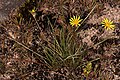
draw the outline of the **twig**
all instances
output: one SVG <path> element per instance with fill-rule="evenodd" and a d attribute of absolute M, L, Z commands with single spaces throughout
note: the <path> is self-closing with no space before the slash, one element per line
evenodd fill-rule
<path fill-rule="evenodd" d="M 36 23 L 38 28 L 39 28 L 40 31 L 41 29 L 35 17 L 33 16 L 34 19 Z"/>
<path fill-rule="evenodd" d="M 86 17 L 81 23 L 82 25 L 84 23 L 87 18 L 88 18 L 95 8 L 96 8 L 97 4 L 92 8 L 92 10 L 90 12 Z M 77 31 L 81 25 L 78 27 L 77 27 L 75 31 Z"/>
<path fill-rule="evenodd" d="M 8 39 L 15 41 L 15 42 L 23 47 L 28 50 L 32 52 L 40 57 L 44 60 L 44 57 L 38 53 L 32 50 L 23 44 L 10 37 L 7 36 Z"/>

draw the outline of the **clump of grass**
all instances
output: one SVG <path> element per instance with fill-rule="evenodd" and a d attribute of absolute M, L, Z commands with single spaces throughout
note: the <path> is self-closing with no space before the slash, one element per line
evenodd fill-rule
<path fill-rule="evenodd" d="M 48 46 L 43 46 L 43 52 L 45 55 L 45 59 L 46 63 L 49 67 L 50 69 L 55 70 L 59 69 L 60 68 L 65 67 L 67 68 L 69 72 L 67 73 L 69 73 L 68 77 L 71 78 L 75 79 L 75 77 L 77 80 L 78 76 L 77 78 L 74 76 L 76 76 L 74 71 L 78 68 L 84 69 L 83 70 L 84 77 L 88 77 L 88 76 L 92 70 L 92 62 L 94 62 L 94 60 L 90 61 L 84 61 L 85 56 L 87 56 L 88 47 L 82 43 L 81 39 L 80 41 L 80 35 L 79 37 L 78 33 L 75 28 L 77 28 L 76 26 L 74 29 L 73 25 L 75 25 L 75 26 L 79 24 L 79 20 L 77 24 L 74 24 L 73 22 L 72 28 L 70 25 L 69 28 L 62 27 L 62 29 L 57 29 L 56 31 L 56 28 L 52 28 L 51 37 L 52 37 L 52 41 L 46 40 L 48 44 Z M 100 58 L 96 59 L 95 60 L 95 61 L 99 59 Z M 81 78 L 82 79 L 83 79 L 82 75 Z M 82 67 L 84 66 L 85 68 Z"/>
<path fill-rule="evenodd" d="M 83 43 L 79 43 L 78 40 L 79 37 L 76 35 L 75 31 L 71 30 L 73 31 L 70 31 L 66 32 L 66 29 L 62 28 L 63 29 L 59 30 L 59 34 L 57 35 L 54 33 L 52 33 L 53 42 L 52 40 L 52 42 L 46 41 L 48 42 L 48 46 L 44 46 L 43 48 L 44 48 L 45 59 L 49 67 L 54 70 L 64 67 L 67 67 L 70 72 L 69 73 L 69 74 L 73 73 L 76 68 L 80 66 L 82 66 L 82 59 L 84 58 L 85 54 L 87 54 L 85 50 L 82 49 L 84 48 L 82 44 Z"/>

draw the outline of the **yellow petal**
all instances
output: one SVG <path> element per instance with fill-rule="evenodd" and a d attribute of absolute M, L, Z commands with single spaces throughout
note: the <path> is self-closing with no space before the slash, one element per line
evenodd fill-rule
<path fill-rule="evenodd" d="M 73 16 L 73 19 L 75 19 L 75 16 Z"/>
<path fill-rule="evenodd" d="M 78 18 L 79 21 L 80 17 L 80 15 Z"/>

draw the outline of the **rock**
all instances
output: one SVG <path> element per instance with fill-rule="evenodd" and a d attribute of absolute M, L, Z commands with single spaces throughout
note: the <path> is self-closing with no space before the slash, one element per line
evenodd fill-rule
<path fill-rule="evenodd" d="M 24 0 L 0 0 L 0 21 L 2 21 L 6 19 L 8 19 L 8 15 L 10 14 L 13 9 L 15 9 L 21 5 L 26 1 Z"/>

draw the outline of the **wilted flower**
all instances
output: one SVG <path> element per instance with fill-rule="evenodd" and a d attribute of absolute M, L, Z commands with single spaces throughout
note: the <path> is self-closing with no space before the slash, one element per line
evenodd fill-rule
<path fill-rule="evenodd" d="M 70 25 L 78 27 L 79 25 L 80 27 L 80 21 L 81 23 L 82 19 L 81 20 L 79 15 L 79 17 L 75 16 L 72 16 L 74 17 L 69 19 L 70 21 Z"/>
<path fill-rule="evenodd" d="M 106 18 L 101 22 L 102 26 L 104 26 L 105 29 L 110 30 L 112 29 L 112 31 L 115 27 L 115 25 L 113 25 L 113 21 L 111 21 L 107 18 Z"/>
<path fill-rule="evenodd" d="M 92 69 L 92 63 L 90 61 L 83 70 L 85 76 L 88 76 Z"/>
<path fill-rule="evenodd" d="M 29 11 L 32 15 L 34 18 L 36 16 L 36 12 L 35 9 L 31 9 L 33 10 Z"/>

